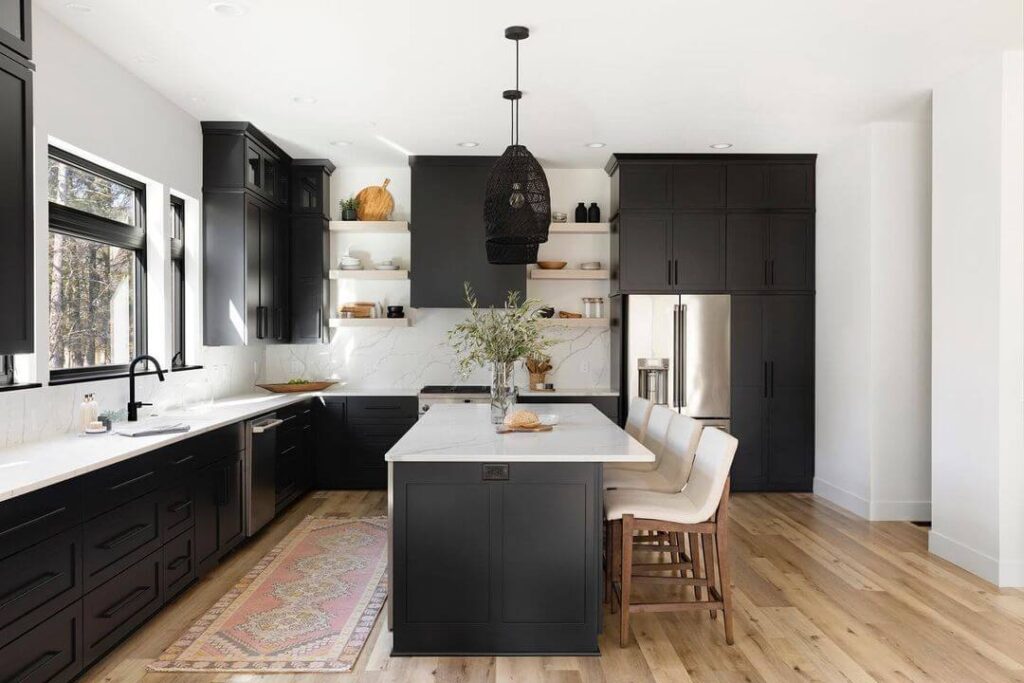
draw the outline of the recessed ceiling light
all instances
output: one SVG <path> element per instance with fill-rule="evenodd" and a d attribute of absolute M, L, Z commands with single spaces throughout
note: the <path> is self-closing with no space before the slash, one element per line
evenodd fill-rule
<path fill-rule="evenodd" d="M 248 10 L 245 6 L 235 2 L 222 0 L 209 3 L 209 9 L 220 16 L 229 17 L 235 17 L 243 15 Z"/>
<path fill-rule="evenodd" d="M 332 146 L 341 147 L 351 146 L 353 142 L 346 140 L 335 140 L 328 143 Z"/>
<path fill-rule="evenodd" d="M 717 143 L 709 145 L 711 149 L 728 149 L 732 147 L 732 143 Z"/>
<path fill-rule="evenodd" d="M 299 104 L 314 104 L 318 101 L 316 98 L 309 96 L 297 96 L 292 98 L 294 103 Z"/>
<path fill-rule="evenodd" d="M 467 148 L 474 148 L 480 145 L 479 143 L 474 141 L 464 141 L 456 144 L 460 147 Z"/>
<path fill-rule="evenodd" d="M 93 8 L 89 5 L 84 3 L 76 2 L 70 2 L 65 4 L 66 9 L 77 12 L 84 13 L 89 13 L 93 11 Z"/>
<path fill-rule="evenodd" d="M 591 143 L 586 143 L 585 147 L 597 149 L 598 148 L 602 148 L 606 147 L 606 143 L 600 142 L 589 142 Z"/>

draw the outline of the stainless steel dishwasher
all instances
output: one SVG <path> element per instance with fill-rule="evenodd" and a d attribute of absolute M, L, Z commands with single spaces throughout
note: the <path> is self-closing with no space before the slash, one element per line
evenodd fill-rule
<path fill-rule="evenodd" d="M 277 443 L 276 428 L 284 422 L 276 417 L 276 413 L 270 413 L 246 422 L 246 446 L 243 467 L 243 498 L 246 524 L 245 528 L 246 536 L 253 536 L 274 517 L 276 500 L 275 477 Z"/>

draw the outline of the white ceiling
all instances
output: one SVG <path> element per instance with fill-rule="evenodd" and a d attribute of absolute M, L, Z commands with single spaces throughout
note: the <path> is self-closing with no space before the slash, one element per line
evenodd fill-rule
<path fill-rule="evenodd" d="M 76 0 L 93 11 L 71 11 L 66 0 L 35 0 L 42 7 L 199 119 L 250 119 L 294 155 L 328 157 L 344 165 L 402 165 L 406 159 L 387 140 L 414 154 L 500 154 L 508 142 L 509 111 L 500 91 L 513 86 L 514 44 L 502 36 L 506 25 L 526 24 L 533 34 L 521 44 L 522 140 L 545 164 L 555 167 L 601 167 L 612 151 L 706 152 L 711 143 L 732 142 L 734 151 L 812 152 L 839 129 L 868 120 L 902 118 L 927 107 L 929 87 L 985 52 L 1024 46 L 1024 2 L 1017 0 L 659 0 L 632 2 L 597 0 L 387 0 L 237 0 L 246 12 L 230 19 L 211 11 L 208 0 Z M 466 139 L 481 144 L 471 151 L 455 146 Z M 316 104 L 296 104 L 295 97 L 315 97 Z M 585 148 L 592 140 L 608 143 L 606 149 Z M 336 140 L 352 141 L 349 147 L 330 146 Z"/>

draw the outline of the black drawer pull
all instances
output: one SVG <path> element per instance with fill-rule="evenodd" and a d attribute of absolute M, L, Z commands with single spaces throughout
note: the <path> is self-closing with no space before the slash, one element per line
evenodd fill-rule
<path fill-rule="evenodd" d="M 33 662 L 18 672 L 10 679 L 11 683 L 20 683 L 29 680 L 31 675 L 43 667 L 61 653 L 58 651 L 47 651 Z"/>
<path fill-rule="evenodd" d="M 154 475 L 154 471 L 151 471 L 134 478 L 120 483 L 109 488 L 109 491 L 115 491 L 120 489 L 126 486 L 136 483 L 149 477 Z"/>
<path fill-rule="evenodd" d="M 193 502 L 192 499 L 186 499 L 168 507 L 168 511 L 173 514 L 175 514 L 191 506 Z"/>
<path fill-rule="evenodd" d="M 0 609 L 4 609 L 9 605 L 27 596 L 37 590 L 49 584 L 64 575 L 64 572 L 55 573 L 49 572 L 5 595 L 0 603 Z"/>
<path fill-rule="evenodd" d="M 400 405 L 389 404 L 391 405 L 373 405 L 365 406 L 364 410 L 396 410 L 400 409 Z"/>
<path fill-rule="evenodd" d="M 168 565 L 167 568 L 169 571 L 173 571 L 186 562 L 190 560 L 190 555 L 183 555 L 173 559 Z"/>
<path fill-rule="evenodd" d="M 98 546 L 100 549 L 109 550 L 114 548 L 126 542 L 151 527 L 149 523 L 135 525 L 124 532 L 106 541 Z"/>
<path fill-rule="evenodd" d="M 26 521 L 13 527 L 6 529 L 0 533 L 0 537 L 17 531 L 66 511 L 67 508 L 62 506 L 31 520 Z"/>
<path fill-rule="evenodd" d="M 99 615 L 102 618 L 110 618 L 126 606 L 146 593 L 150 588 L 146 586 L 139 586 L 126 597 Z"/>
<path fill-rule="evenodd" d="M 194 459 L 194 455 L 189 455 L 174 461 L 171 463 L 176 466 L 184 464 Z"/>

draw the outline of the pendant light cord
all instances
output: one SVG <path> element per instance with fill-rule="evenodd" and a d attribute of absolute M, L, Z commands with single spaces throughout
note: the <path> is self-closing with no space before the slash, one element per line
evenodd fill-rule
<path fill-rule="evenodd" d="M 514 101 L 515 105 L 515 144 L 518 145 L 519 141 L 519 99 L 521 99 L 521 92 L 520 96 Z M 519 91 L 519 42 L 518 38 L 515 42 L 516 48 L 516 90 Z"/>

